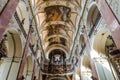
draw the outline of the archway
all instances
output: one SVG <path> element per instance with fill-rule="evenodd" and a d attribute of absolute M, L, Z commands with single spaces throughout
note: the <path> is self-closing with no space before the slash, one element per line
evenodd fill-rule
<path fill-rule="evenodd" d="M 86 25 L 90 27 L 94 26 L 97 20 L 101 15 L 99 11 L 95 2 L 91 3 L 91 4 L 88 8 L 87 21 Z"/>
<path fill-rule="evenodd" d="M 95 57 L 94 58 L 96 62 L 95 63 L 97 70 L 99 79 L 104 80 L 110 80 L 108 79 L 112 80 L 115 80 L 116 78 L 113 68 L 113 65 L 111 65 L 110 57 L 109 54 L 110 56 L 109 49 L 110 48 L 115 48 L 116 47 L 113 40 L 111 35 L 107 29 L 103 29 L 101 30 L 96 34 L 94 39 L 93 48 L 98 54 L 98 55 L 99 56 Z M 108 76 L 109 74 L 109 78 Z"/>
<path fill-rule="evenodd" d="M 4 43 L 6 52 L 6 57 L 2 59 L 2 64 L 0 66 L 1 67 L 0 70 L 0 79 L 4 80 L 8 79 L 13 80 L 16 78 L 20 62 L 22 56 L 22 52 L 23 48 L 22 50 L 22 44 L 20 34 L 16 29 L 8 28 L 10 29 L 6 30 L 5 34 L 5 38 L 6 38 L 4 42 L 6 43 Z M 13 75 L 14 73 L 14 77 Z"/>

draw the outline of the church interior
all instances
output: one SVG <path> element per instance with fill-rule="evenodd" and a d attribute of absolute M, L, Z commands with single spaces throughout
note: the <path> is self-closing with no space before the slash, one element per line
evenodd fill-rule
<path fill-rule="evenodd" d="M 0 80 L 120 80 L 120 0 L 0 0 Z"/>

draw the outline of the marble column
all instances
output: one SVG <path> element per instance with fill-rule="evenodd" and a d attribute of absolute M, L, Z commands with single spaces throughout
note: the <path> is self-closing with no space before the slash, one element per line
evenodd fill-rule
<path fill-rule="evenodd" d="M 0 39 L 1 39 L 3 34 L 7 27 L 7 25 L 8 25 L 10 20 L 16 9 L 17 3 L 18 5 L 19 0 L 9 0 L 8 2 L 2 11 L 0 15 Z"/>

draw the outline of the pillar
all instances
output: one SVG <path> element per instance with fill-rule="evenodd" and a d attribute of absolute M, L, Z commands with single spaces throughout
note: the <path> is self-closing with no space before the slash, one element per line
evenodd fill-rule
<path fill-rule="evenodd" d="M 8 0 L 7 4 L 2 11 L 0 15 L 0 41 L 2 38 L 2 36 L 7 27 L 7 25 L 8 25 L 10 20 L 16 9 L 17 3 L 18 5 L 19 0 Z"/>
<path fill-rule="evenodd" d="M 22 59 L 19 67 L 19 71 L 17 76 L 17 80 L 21 80 L 23 75 L 23 72 L 25 65 L 27 57 L 29 45 L 32 32 L 32 26 L 30 26 L 27 38 L 26 42 L 23 53 Z"/>
<path fill-rule="evenodd" d="M 31 80 L 32 78 L 32 72 L 33 74 L 32 70 L 30 71 L 28 71 L 26 76 L 26 80 Z"/>
<path fill-rule="evenodd" d="M 38 80 L 41 80 L 42 76 L 41 78 L 41 72 L 39 68 Z"/>
<path fill-rule="evenodd" d="M 17 75 L 19 68 L 21 58 L 4 58 L 2 64 L 1 63 L 0 74 L 0 79 L 5 80 L 16 80 Z"/>
<path fill-rule="evenodd" d="M 86 47 L 89 58 L 92 71 L 92 76 L 97 79 L 98 79 L 98 75 L 97 74 L 95 65 L 93 59 L 91 57 L 91 53 L 92 49 L 90 43 L 89 38 L 87 34 L 86 29 L 84 29 L 84 33 L 83 31 L 84 35 L 83 33 L 86 45 Z"/>
<path fill-rule="evenodd" d="M 98 76 L 100 80 L 116 80 L 116 79 L 112 73 L 108 60 L 106 58 L 98 56 L 99 57 L 96 57 L 94 58 L 97 71 L 98 72 L 99 72 Z"/>
<path fill-rule="evenodd" d="M 16 80 L 18 71 L 19 69 L 21 58 L 13 58 L 12 62 L 11 65 L 12 63 L 11 67 L 8 78 L 7 80 Z"/>
<path fill-rule="evenodd" d="M 111 32 L 111 36 L 112 34 L 113 39 L 115 42 L 118 49 L 120 49 L 120 24 L 116 16 L 115 15 L 106 1 L 107 0 L 95 0 L 99 10 L 104 20 L 107 25 L 108 28 Z"/>
<path fill-rule="evenodd" d="M 12 64 L 12 58 L 4 58 L 1 65 L 0 66 L 0 79 L 5 80 L 7 80 L 9 72 L 10 72 L 11 62 Z"/>
<path fill-rule="evenodd" d="M 31 80 L 34 80 L 36 67 L 36 61 L 34 59 L 33 71 L 32 72 L 32 76 Z"/>

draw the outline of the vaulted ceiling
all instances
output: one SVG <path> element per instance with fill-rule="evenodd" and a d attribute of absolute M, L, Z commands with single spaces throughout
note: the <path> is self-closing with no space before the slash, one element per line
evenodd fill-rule
<path fill-rule="evenodd" d="M 59 49 L 63 51 L 66 54 L 67 60 L 70 56 L 70 54 L 69 54 L 71 50 L 70 49 L 73 44 L 72 45 L 74 37 L 75 39 L 75 34 L 78 28 L 78 26 L 80 15 L 81 5 L 81 0 L 32 0 L 32 4 L 34 12 L 34 17 L 36 18 L 36 22 L 39 24 L 37 26 L 38 30 L 41 40 L 43 49 L 46 59 L 48 59 L 49 55 L 49 54 L 52 50 Z"/>

